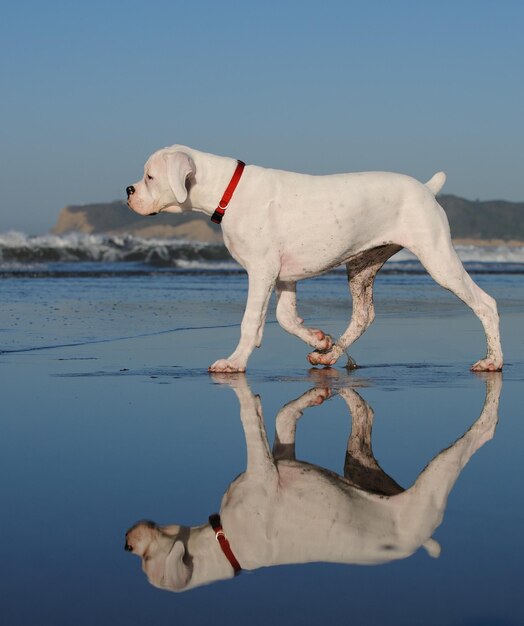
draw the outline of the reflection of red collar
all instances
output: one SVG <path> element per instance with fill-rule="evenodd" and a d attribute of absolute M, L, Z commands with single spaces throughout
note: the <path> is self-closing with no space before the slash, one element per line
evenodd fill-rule
<path fill-rule="evenodd" d="M 233 553 L 228 540 L 225 535 L 221 523 L 220 514 L 214 514 L 209 517 L 209 522 L 215 533 L 215 537 L 219 544 L 224 554 L 233 568 L 236 576 L 243 570 Z"/>
<path fill-rule="evenodd" d="M 244 170 L 245 163 L 239 160 L 238 159 L 235 171 L 218 205 L 211 218 L 211 221 L 220 225 L 226 209 L 231 199 Z"/>

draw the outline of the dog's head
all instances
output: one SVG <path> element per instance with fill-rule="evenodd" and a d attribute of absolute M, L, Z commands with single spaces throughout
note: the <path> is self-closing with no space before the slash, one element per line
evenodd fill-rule
<path fill-rule="evenodd" d="M 144 167 L 144 177 L 126 189 L 128 206 L 139 215 L 154 215 L 162 211 L 178 213 L 188 209 L 187 203 L 189 190 L 196 171 L 195 163 L 189 154 L 185 152 L 182 146 L 174 146 L 170 148 L 165 148 L 156 152 L 149 158 Z"/>
<path fill-rule="evenodd" d="M 143 570 L 151 584 L 162 589 L 181 590 L 185 588 L 191 578 L 192 567 L 190 563 L 186 563 L 186 552 L 185 543 L 182 537 L 182 527 L 175 526 L 163 528 L 150 521 L 142 521 L 133 526 L 126 534 L 125 550 L 137 555 L 141 558 Z"/>

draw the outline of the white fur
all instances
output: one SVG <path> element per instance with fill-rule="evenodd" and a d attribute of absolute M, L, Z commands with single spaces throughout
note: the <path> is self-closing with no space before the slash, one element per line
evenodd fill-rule
<path fill-rule="evenodd" d="M 209 369 L 214 372 L 237 372 L 245 370 L 250 354 L 261 342 L 269 299 L 274 287 L 277 292 L 277 318 L 282 327 L 314 348 L 308 357 L 311 364 L 332 365 L 366 329 L 374 319 L 372 292 L 375 275 L 388 258 L 404 247 L 413 252 L 435 280 L 466 303 L 481 321 L 487 338 L 487 356 L 473 365 L 474 370 L 501 370 L 503 363 L 496 302 L 474 283 L 464 269 L 452 245 L 447 217 L 435 198 L 445 181 L 444 173 L 438 172 L 425 185 L 405 175 L 385 172 L 368 172 L 316 176 L 293 173 L 250 165 L 246 167 L 222 222 L 224 242 L 231 254 L 248 271 L 249 289 L 239 345 L 229 357 L 216 361 Z M 134 184 L 134 193 L 127 198 L 130 208 L 143 216 L 165 211 L 177 213 L 195 210 L 211 216 L 237 167 L 234 159 L 200 152 L 184 146 L 173 146 L 156 152 L 146 163 L 144 178 Z M 296 281 L 323 273 L 342 264 L 346 264 L 353 303 L 353 315 L 348 328 L 335 343 L 323 331 L 305 327 L 296 310 Z"/>
<path fill-rule="evenodd" d="M 306 408 L 320 404 L 332 394 L 328 388 L 314 388 L 282 408 L 277 417 L 275 443 L 271 452 L 268 442 L 259 398 L 254 396 L 243 376 L 226 378 L 238 397 L 247 450 L 247 469 L 229 487 L 223 498 L 220 513 L 224 530 L 233 551 L 243 569 L 248 570 L 282 564 L 320 562 L 355 564 L 378 564 L 408 557 L 422 546 L 432 558 L 440 555 L 440 546 L 431 536 L 443 520 L 448 496 L 463 468 L 477 449 L 493 437 L 498 418 L 498 405 L 502 382 L 502 374 L 490 374 L 486 379 L 486 399 L 480 417 L 460 439 L 437 455 L 426 467 L 411 487 L 405 490 L 382 470 L 373 456 L 371 445 L 373 411 L 357 392 L 348 387 L 338 390 L 352 416 L 351 436 L 347 446 L 345 475 L 341 476 L 295 458 L 295 425 Z M 209 524 L 192 528 L 175 525 L 161 527 L 149 522 L 136 525 L 126 534 L 126 548 L 141 557 L 144 571 L 153 585 L 173 591 L 185 590 L 234 576 L 233 568 L 221 551 Z"/>

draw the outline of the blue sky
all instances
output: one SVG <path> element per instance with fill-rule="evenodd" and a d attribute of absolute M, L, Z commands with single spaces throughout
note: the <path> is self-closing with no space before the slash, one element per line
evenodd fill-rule
<path fill-rule="evenodd" d="M 3 6 L 0 27 L 0 182 L 1 188 L 0 231 L 11 229 L 40 234 L 52 226 L 62 206 L 123 198 L 125 186 L 139 178 L 146 157 L 158 147 L 178 143 L 263 165 L 313 173 L 366 170 L 401 171 L 425 180 L 441 168 L 449 174 L 445 191 L 470 198 L 524 200 L 524 128 L 522 111 L 524 99 L 524 3 L 519 0 L 398 0 L 250 1 L 106 0 L 20 0 Z"/>

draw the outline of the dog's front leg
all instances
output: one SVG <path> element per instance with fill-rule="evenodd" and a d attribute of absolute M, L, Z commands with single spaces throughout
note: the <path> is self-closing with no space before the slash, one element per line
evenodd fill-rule
<path fill-rule="evenodd" d="M 220 359 L 208 368 L 210 372 L 244 372 L 250 355 L 254 349 L 260 345 L 269 301 L 276 279 L 278 271 L 267 268 L 258 268 L 253 271 L 248 271 L 248 278 L 249 282 L 247 303 L 241 326 L 241 335 L 239 343 L 234 352 L 226 359 Z"/>
<path fill-rule="evenodd" d="M 277 299 L 276 314 L 277 320 L 282 328 L 288 332 L 298 337 L 318 351 L 329 350 L 333 344 L 332 338 L 319 329 L 313 328 L 308 328 L 303 325 L 304 320 L 298 316 L 296 305 L 296 283 L 292 282 L 279 280 L 276 285 Z"/>

